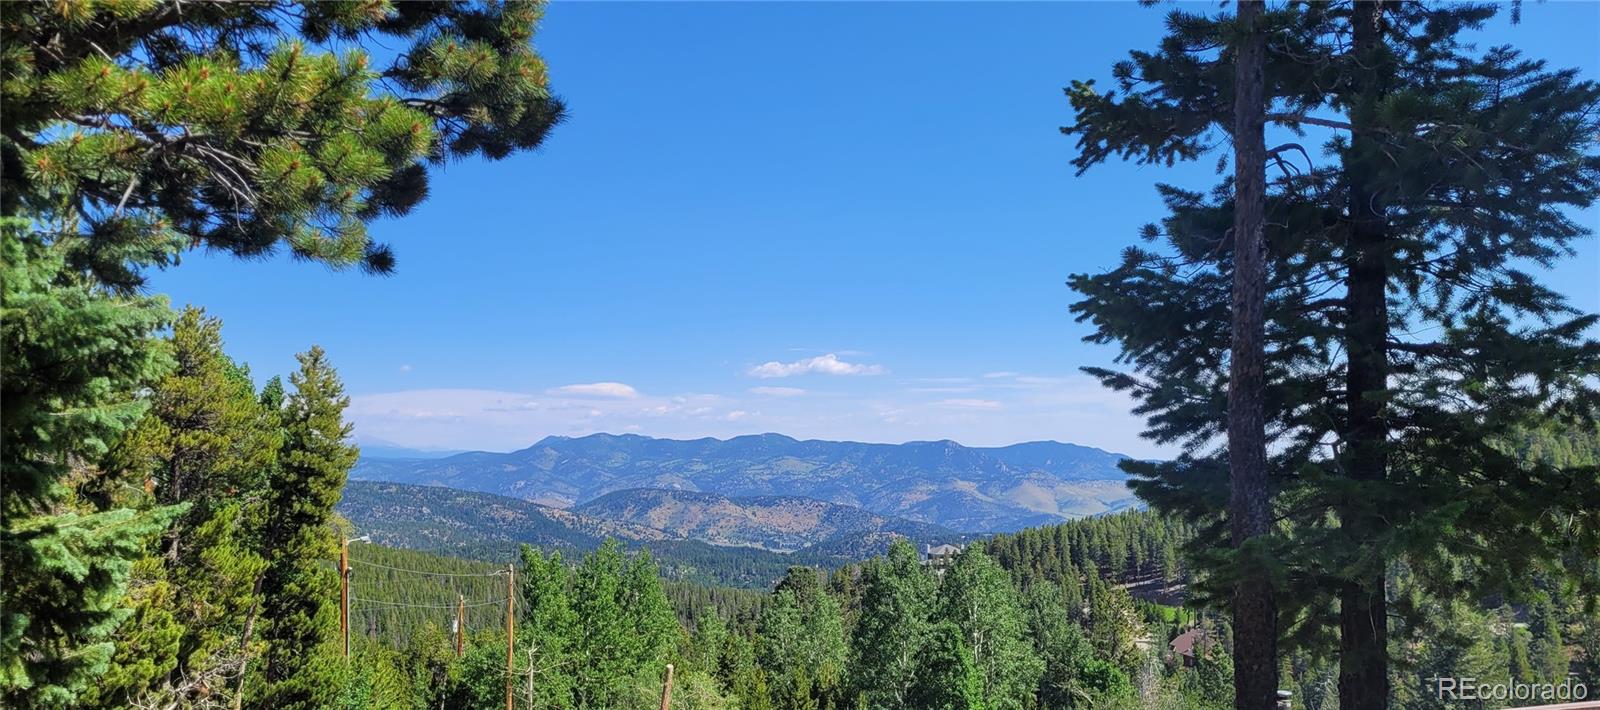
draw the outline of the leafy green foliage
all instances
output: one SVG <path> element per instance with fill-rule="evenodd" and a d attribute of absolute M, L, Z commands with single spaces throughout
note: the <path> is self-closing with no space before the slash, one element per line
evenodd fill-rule
<path fill-rule="evenodd" d="M 850 656 L 851 689 L 870 706 L 899 706 L 908 702 L 918 668 L 918 653 L 930 632 L 936 582 L 932 574 L 920 564 L 917 553 L 908 543 L 898 542 L 891 546 L 885 559 L 871 561 L 862 567 L 860 612 L 855 625 L 855 637 Z"/>
<path fill-rule="evenodd" d="M 843 682 L 847 649 L 842 613 L 837 601 L 827 594 L 816 571 L 810 568 L 794 567 L 778 585 L 762 610 L 758 628 L 757 659 L 769 678 L 769 688 L 779 708 L 807 707 L 838 692 Z"/>
<path fill-rule="evenodd" d="M 963 631 L 952 622 L 944 621 L 933 626 L 919 651 L 916 663 L 917 671 L 907 698 L 907 706 L 934 710 L 982 710 L 989 706 L 984 703 L 984 676 L 967 643 Z"/>
<path fill-rule="evenodd" d="M 981 679 L 983 706 L 993 710 L 1018 709 L 1025 707 L 1033 695 L 1044 666 L 1027 638 L 1027 624 L 1018 592 L 1003 569 L 975 545 L 963 551 L 941 581 L 938 616 L 957 626 Z"/>

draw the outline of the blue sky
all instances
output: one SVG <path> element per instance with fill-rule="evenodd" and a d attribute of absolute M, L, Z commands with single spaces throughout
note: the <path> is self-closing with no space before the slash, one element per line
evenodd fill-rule
<path fill-rule="evenodd" d="M 280 259 L 246 262 L 199 254 L 152 279 L 150 288 L 223 317 L 228 350 L 262 377 L 291 370 L 295 353 L 314 343 L 325 346 L 347 383 L 360 440 L 429 448 L 513 449 L 548 435 L 605 431 L 683 437 L 775 431 L 801 437 L 883 441 L 949 438 L 977 446 L 1054 438 L 1139 455 L 1169 454 L 1141 440 L 1126 401 L 1077 373 L 1080 366 L 1109 364 L 1113 350 L 1079 342 L 1087 330 L 1069 317 L 1068 274 L 1110 268 L 1139 225 L 1160 214 L 1154 182 L 1209 187 L 1216 179 L 1208 165 L 1163 169 L 1111 164 L 1074 178 L 1072 141 L 1057 132 L 1072 116 L 1061 89 L 1073 79 L 1101 78 L 1131 48 L 1150 48 L 1161 31 L 1162 10 L 1112 3 L 951 4 L 557 3 L 536 40 L 571 114 L 542 150 L 497 162 L 455 162 L 436 177 L 431 198 L 408 218 L 374 224 L 373 233 L 398 251 L 399 273 L 383 279 Z M 1516 43 L 1553 63 L 1600 76 L 1600 3 L 1528 3 L 1522 25 L 1493 27 L 1487 40 Z M 1600 310 L 1600 251 L 1592 241 L 1549 279 L 1588 311 Z"/>

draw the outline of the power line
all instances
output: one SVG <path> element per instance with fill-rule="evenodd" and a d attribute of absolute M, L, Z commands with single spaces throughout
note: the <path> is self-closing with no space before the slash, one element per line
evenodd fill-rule
<path fill-rule="evenodd" d="M 435 609 L 456 609 L 459 604 L 422 604 L 407 602 L 397 602 L 381 600 L 367 599 L 352 597 L 351 602 L 361 602 L 376 607 Z M 507 601 L 505 597 L 498 599 L 465 604 L 463 608 L 470 608 L 503 604 Z"/>
<path fill-rule="evenodd" d="M 350 564 L 377 568 L 406 573 L 437 577 L 446 577 L 463 578 L 476 577 L 481 578 L 502 576 L 506 573 L 504 569 L 490 572 L 470 573 L 458 573 L 436 572 L 395 567 L 379 563 L 350 559 Z"/>

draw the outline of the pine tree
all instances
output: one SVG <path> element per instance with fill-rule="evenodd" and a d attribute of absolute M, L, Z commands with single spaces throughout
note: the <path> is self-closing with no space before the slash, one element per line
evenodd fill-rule
<path fill-rule="evenodd" d="M 1043 670 L 1043 663 L 1034 653 L 1027 635 L 1027 621 L 1016 591 L 1005 572 L 976 545 L 965 548 L 941 580 L 936 619 L 953 623 L 962 633 L 962 638 L 979 672 L 984 706 L 993 710 L 1022 709 L 1032 697 Z"/>
<path fill-rule="evenodd" d="M 297 356 L 300 368 L 289 378 L 294 391 L 287 397 L 282 414 L 283 448 L 272 479 L 262 542 L 269 561 L 261 580 L 263 639 L 267 645 L 259 691 L 253 694 L 253 705 L 277 708 L 317 708 L 331 703 L 338 693 L 337 608 L 339 578 L 328 561 L 335 558 L 337 543 L 329 525 L 348 473 L 356 461 L 357 449 L 348 443 L 352 428 L 342 417 L 349 402 L 336 373 L 319 346 Z"/>
<path fill-rule="evenodd" d="M 1098 656 L 1126 672 L 1133 672 L 1140 664 L 1141 653 L 1137 642 L 1146 635 L 1146 630 L 1128 592 L 1121 587 L 1093 579 L 1090 583 L 1090 608 L 1088 624 L 1089 636 Z"/>
<path fill-rule="evenodd" d="M 183 537 L 212 517 L 218 507 L 237 505 L 238 501 L 258 501 L 265 490 L 267 474 L 276 464 L 281 438 L 276 413 L 261 406 L 247 372 L 227 357 L 222 348 L 220 320 L 206 317 L 203 311 L 192 307 L 184 309 L 175 321 L 169 343 L 178 366 L 151 389 L 152 409 L 135 444 L 125 447 L 124 457 L 147 459 L 129 465 L 149 469 L 156 500 L 161 504 L 190 503 L 184 517 L 167 531 L 161 552 L 174 564 L 189 561 L 197 552 L 193 545 L 185 546 Z"/>
<path fill-rule="evenodd" d="M 1580 654 L 1575 663 L 1576 680 L 1583 683 L 1590 689 L 1600 687 L 1600 609 L 1590 609 L 1583 613 L 1580 620 L 1581 630 L 1575 640 Z"/>
<path fill-rule="evenodd" d="M 721 657 L 728 640 L 729 631 L 727 625 L 719 614 L 707 613 L 696 618 L 692 635 L 685 650 L 679 654 L 684 659 L 686 666 L 706 672 L 719 680 L 726 690 L 728 678 L 723 677 L 721 670 Z"/>
<path fill-rule="evenodd" d="M 1184 673 L 1182 683 L 1185 695 L 1190 699 L 1186 706 L 1198 710 L 1209 708 L 1220 710 L 1237 706 L 1237 696 L 1235 682 L 1237 676 L 1231 659 L 1219 643 L 1195 649 L 1197 653 L 1196 666 Z"/>
<path fill-rule="evenodd" d="M 1600 346 L 1584 336 L 1594 323 L 1524 269 L 1558 260 L 1589 230 L 1570 216 L 1600 195 L 1600 158 L 1594 154 L 1600 87 L 1500 47 L 1479 51 L 1460 38 L 1496 13 L 1493 6 L 1357 2 L 1295 5 L 1266 14 L 1273 29 L 1266 66 L 1268 120 L 1287 131 L 1318 131 L 1331 161 L 1318 166 L 1294 143 L 1268 153 L 1278 177 L 1268 185 L 1266 410 L 1276 513 L 1289 533 L 1262 541 L 1290 617 L 1300 619 L 1293 642 L 1322 643 L 1330 629 L 1319 623 L 1324 606 L 1337 601 L 1342 707 L 1379 708 L 1389 697 L 1387 570 L 1403 560 L 1432 594 L 1480 596 L 1528 582 L 1525 566 L 1560 573 L 1561 556 L 1575 544 L 1600 545 L 1592 512 L 1600 492 L 1591 470 L 1527 459 L 1504 448 L 1530 425 L 1592 426 L 1598 405 L 1592 377 L 1600 367 Z M 1163 509 L 1214 524 L 1228 467 L 1217 440 L 1226 428 L 1227 290 L 1234 261 L 1226 235 L 1233 197 L 1227 189 L 1204 193 L 1163 186 L 1169 216 L 1144 234 L 1162 247 L 1128 249 L 1123 264 L 1107 274 L 1074 276 L 1072 284 L 1085 298 L 1074 311 L 1096 329 L 1090 340 L 1119 344 L 1131 371 L 1094 370 L 1103 382 L 1138 398 L 1152 437 L 1185 450 L 1171 463 L 1132 463 L 1141 495 Z M 1206 47 L 1226 46 L 1222 21 L 1178 10 L 1159 52 L 1137 54 L 1117 68 L 1118 90 L 1100 94 L 1087 84 L 1074 85 L 1080 170 L 1117 155 L 1151 163 L 1200 158 L 1230 90 Z M 1218 527 L 1207 527 L 1197 559 L 1210 571 L 1197 590 L 1214 596 L 1229 578 L 1230 561 Z M 1593 571 L 1566 571 L 1593 590 Z"/>
<path fill-rule="evenodd" d="M 177 317 L 167 342 L 178 366 L 150 386 L 151 410 L 113 449 L 107 463 L 145 481 L 158 505 L 185 505 L 185 513 L 169 527 L 153 554 L 157 559 L 138 568 L 128 606 L 151 624 L 125 624 L 116 638 L 119 649 L 112 681 L 99 685 L 96 702 L 113 706 L 181 704 L 202 696 L 219 697 L 226 678 L 238 674 L 246 649 L 239 648 L 243 622 L 255 602 L 254 583 L 266 564 L 256 548 L 255 521 L 265 500 L 266 473 L 275 465 L 281 438 L 276 414 L 261 406 L 247 372 L 222 353 L 219 322 L 190 307 Z M 168 631 L 159 620 L 181 619 L 179 642 L 172 659 L 145 655 Z M 147 672 L 153 661 L 164 668 L 152 676 Z"/>
<path fill-rule="evenodd" d="M 1534 677 L 1541 682 L 1559 683 L 1567 678 L 1570 661 L 1561 631 L 1561 620 L 1548 594 L 1538 594 L 1530 608 L 1528 629 L 1531 639 L 1528 649 Z"/>
<path fill-rule="evenodd" d="M 166 579 L 162 558 L 147 555 L 133 564 L 123 606 L 131 611 L 131 615 L 124 621 L 115 637 L 115 654 L 104 674 L 76 700 L 77 705 L 85 708 L 126 707 L 150 697 L 170 695 L 160 690 L 178 666 L 183 638 L 189 627 L 179 621 L 173 583 Z"/>
<path fill-rule="evenodd" d="M 1080 626 L 1074 622 L 1060 587 L 1046 583 L 1036 583 L 1028 587 L 1024 595 L 1030 637 L 1034 645 L 1034 652 L 1043 664 L 1037 692 L 1039 706 L 1053 708 L 1090 707 L 1094 690 L 1087 687 L 1082 671 L 1094 658 L 1092 649 Z"/>
<path fill-rule="evenodd" d="M 778 584 L 762 611 L 758 628 L 757 659 L 770 678 L 769 689 L 778 707 L 787 709 L 798 708 L 815 702 L 818 697 L 829 698 L 838 691 L 843 678 L 847 649 L 842 616 L 837 602 L 824 591 L 815 569 L 794 566 Z"/>
<path fill-rule="evenodd" d="M 1492 630 L 1489 615 L 1461 601 L 1441 601 L 1418 594 L 1417 602 L 1427 606 L 1422 627 L 1396 629 L 1406 637 L 1395 659 L 1397 670 L 1394 679 L 1394 705 L 1405 708 L 1446 708 L 1460 704 L 1440 698 L 1437 685 L 1439 677 L 1472 677 L 1482 684 L 1502 683 L 1514 679 L 1509 671 L 1511 661 L 1497 634 Z M 1507 640 L 1513 639 L 1520 630 L 1508 626 L 1505 630 Z M 1403 577 L 1399 583 L 1403 595 L 1409 595 L 1408 583 Z"/>
<path fill-rule="evenodd" d="M 1271 574 L 1274 561 L 1257 559 L 1271 548 L 1258 547 L 1271 530 L 1272 517 L 1264 416 L 1265 382 L 1264 316 L 1266 279 L 1264 228 L 1266 209 L 1265 81 L 1264 70 L 1268 28 L 1263 15 L 1265 0 L 1237 0 L 1237 43 L 1232 49 L 1234 80 L 1231 134 L 1234 149 L 1233 232 L 1233 263 L 1227 404 L 1227 454 L 1230 488 L 1228 511 L 1230 542 L 1240 562 L 1231 597 L 1234 634 L 1235 703 L 1242 710 L 1273 710 L 1277 705 L 1277 611 Z"/>
<path fill-rule="evenodd" d="M 72 256 L 72 262 L 113 285 L 136 287 L 141 266 L 173 264 L 181 251 L 203 246 L 248 257 L 286 247 L 299 258 L 386 272 L 394 266 L 389 247 L 369 239 L 369 221 L 406 213 L 427 196 L 430 164 L 472 155 L 496 159 L 538 146 L 562 116 L 562 104 L 549 94 L 546 66 L 529 44 L 542 13 L 542 2 L 512 1 L 487 4 L 431 2 L 241 3 L 117 2 L 0 5 L 7 48 L 0 56 L 4 122 L 0 207 L 8 217 L 28 208 Z M 385 66 L 362 48 L 338 53 L 316 48 L 350 42 L 395 50 Z"/>
<path fill-rule="evenodd" d="M 97 463 L 122 434 L 137 423 L 149 406 L 136 393 L 171 367 L 171 361 L 153 334 L 170 316 L 162 298 L 112 296 L 68 267 L 61 251 L 26 233 L 26 221 L 7 218 L 0 222 L 0 349 L 0 401 L 0 477 L 0 610 L 0 698 L 11 708 L 71 706 L 113 660 L 112 632 L 133 612 L 123 606 L 126 579 L 149 538 L 160 532 L 181 507 L 140 511 L 125 507 L 103 506 L 75 497 L 70 479 L 95 480 Z"/>

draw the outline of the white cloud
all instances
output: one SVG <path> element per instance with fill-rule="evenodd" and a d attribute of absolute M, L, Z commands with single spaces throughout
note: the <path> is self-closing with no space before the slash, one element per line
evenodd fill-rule
<path fill-rule="evenodd" d="M 997 372 L 991 372 L 983 374 L 982 377 L 988 379 L 995 379 L 1016 377 L 1019 373 L 1007 371 L 999 371 Z"/>
<path fill-rule="evenodd" d="M 871 375 L 882 374 L 886 370 L 880 365 L 851 363 L 841 360 L 835 352 L 787 363 L 772 361 L 750 368 L 748 374 L 760 378 L 779 378 L 807 374 L 846 375 Z"/>
<path fill-rule="evenodd" d="M 800 388 L 788 387 L 759 386 L 748 389 L 748 391 L 753 394 L 774 397 L 794 397 L 806 394 L 806 390 Z"/>
<path fill-rule="evenodd" d="M 555 394 L 585 397 L 597 397 L 623 399 L 634 399 L 639 397 L 639 392 L 634 388 L 626 384 L 615 382 L 599 382 L 595 383 L 572 384 L 556 388 L 550 391 Z"/>
<path fill-rule="evenodd" d="M 403 364 L 398 367 L 400 373 L 408 373 L 413 370 L 413 366 L 409 364 Z"/>
<path fill-rule="evenodd" d="M 413 390 L 355 395 L 348 413 L 362 438 L 383 440 L 415 448 L 481 449 L 505 451 L 523 448 L 548 435 L 581 436 L 598 432 L 637 432 L 651 436 L 684 439 L 776 432 L 799 438 L 877 442 L 952 439 L 968 445 L 991 446 L 1046 439 L 1077 443 L 1142 457 L 1167 457 L 1176 451 L 1140 438 L 1143 422 L 1130 412 L 1135 403 L 1124 394 L 1106 389 L 1087 375 L 1035 377 L 1026 385 L 1010 380 L 991 380 L 981 394 L 928 395 L 902 389 L 851 391 L 785 396 L 746 386 L 722 393 L 686 392 L 659 395 L 636 391 L 633 397 L 601 396 L 557 390 L 526 392 L 457 389 Z"/>
<path fill-rule="evenodd" d="M 988 410 L 999 409 L 1002 407 L 1002 403 L 994 400 L 980 399 L 954 398 L 940 400 L 934 403 L 939 406 L 968 409 L 984 409 Z"/>

